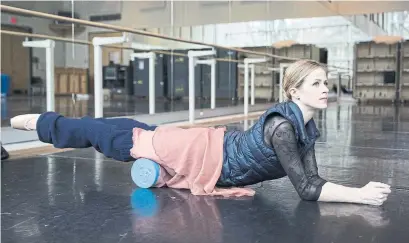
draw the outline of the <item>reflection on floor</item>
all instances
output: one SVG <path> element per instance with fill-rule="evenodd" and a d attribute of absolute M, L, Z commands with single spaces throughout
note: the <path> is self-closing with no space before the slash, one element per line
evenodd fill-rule
<path fill-rule="evenodd" d="M 390 184 L 393 192 L 383 207 L 376 207 L 357 205 L 320 203 L 300 201 L 288 178 L 265 182 L 252 186 L 257 192 L 255 198 L 226 199 L 193 196 L 184 190 L 162 189 L 145 190 L 136 188 L 130 177 L 131 163 L 114 162 L 91 149 L 83 149 L 48 155 L 39 155 L 33 158 L 2 161 L 2 242 L 187 242 L 244 242 L 384 242 L 405 243 L 409 237 L 407 222 L 409 215 L 409 111 L 391 106 L 369 106 L 333 105 L 315 117 L 322 135 L 316 146 L 317 158 L 322 176 L 331 181 L 351 186 L 363 186 L 369 181 L 379 181 Z M 252 125 L 252 121 L 229 124 L 229 129 L 243 129 Z"/>

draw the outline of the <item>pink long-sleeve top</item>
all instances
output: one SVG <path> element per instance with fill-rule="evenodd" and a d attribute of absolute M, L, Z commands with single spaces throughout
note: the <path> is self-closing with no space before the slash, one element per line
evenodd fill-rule
<path fill-rule="evenodd" d="M 158 126 L 155 131 L 148 131 L 138 128 L 133 128 L 133 146 L 130 151 L 132 157 L 136 159 L 141 158 L 145 158 L 150 159 L 158 163 L 161 167 L 160 175 L 156 187 L 168 187 L 182 189 L 189 189 L 193 195 L 232 196 L 253 196 L 255 192 L 251 189 L 247 188 L 216 188 L 216 184 L 221 173 L 223 158 L 223 144 L 225 128 L 202 127 L 184 128 L 165 126 Z"/>

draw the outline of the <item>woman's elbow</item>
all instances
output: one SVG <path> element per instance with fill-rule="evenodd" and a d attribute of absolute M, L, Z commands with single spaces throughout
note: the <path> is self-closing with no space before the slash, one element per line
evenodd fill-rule
<path fill-rule="evenodd" d="M 306 187 L 302 190 L 298 191 L 298 194 L 301 199 L 305 201 L 317 201 L 320 195 L 320 190 L 317 190 L 316 186 L 310 185 Z"/>

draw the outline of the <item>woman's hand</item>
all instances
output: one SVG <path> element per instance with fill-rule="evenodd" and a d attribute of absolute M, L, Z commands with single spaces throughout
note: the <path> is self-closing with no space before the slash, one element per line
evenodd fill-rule
<path fill-rule="evenodd" d="M 368 184 L 363 187 L 358 189 L 358 195 L 357 203 L 367 204 L 371 205 L 375 205 L 377 206 L 382 205 L 387 199 L 390 192 L 391 194 L 390 186 L 383 183 L 377 182 L 369 182 Z"/>
<path fill-rule="evenodd" d="M 382 183 L 376 182 L 370 182 L 362 188 L 348 187 L 328 182 L 323 185 L 321 194 L 318 201 L 329 202 L 342 202 L 349 203 L 364 204 L 378 206 L 382 205 L 386 201 L 388 196 L 391 191 L 390 186 Z"/>

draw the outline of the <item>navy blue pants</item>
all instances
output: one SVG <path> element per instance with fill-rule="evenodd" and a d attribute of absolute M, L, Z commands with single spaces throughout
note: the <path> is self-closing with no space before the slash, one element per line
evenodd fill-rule
<path fill-rule="evenodd" d="M 135 160 L 130 155 L 130 150 L 133 146 L 132 137 L 132 129 L 136 127 L 146 130 L 155 130 L 157 126 L 151 126 L 141 122 L 132 119 L 122 118 L 111 118 L 113 119 L 84 117 L 79 119 L 73 118 L 67 118 L 55 112 L 45 112 L 39 117 L 36 127 L 39 140 L 45 143 L 53 144 L 57 148 L 87 148 L 92 146 L 99 152 L 110 158 L 117 160 L 126 162 Z"/>

